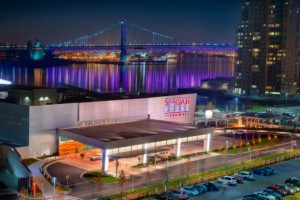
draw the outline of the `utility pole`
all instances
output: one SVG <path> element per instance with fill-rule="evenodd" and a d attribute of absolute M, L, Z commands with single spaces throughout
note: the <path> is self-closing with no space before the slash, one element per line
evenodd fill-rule
<path fill-rule="evenodd" d="M 226 152 L 225 150 L 226 154 L 225 156 L 227 157 L 225 157 L 226 161 L 225 159 L 226 163 L 225 162 L 226 170 L 226 174 L 227 174 L 228 160 L 227 155 L 228 141 L 227 139 L 225 144 L 225 148 Z"/>
<path fill-rule="evenodd" d="M 54 188 L 53 189 L 53 194 L 55 200 L 56 198 L 56 177 L 53 177 L 53 184 Z"/>
<path fill-rule="evenodd" d="M 166 200 L 168 200 L 168 161 L 167 159 L 166 166 Z"/>
<path fill-rule="evenodd" d="M 132 173 L 131 175 L 132 187 L 132 191 L 134 191 L 134 177 Z"/>

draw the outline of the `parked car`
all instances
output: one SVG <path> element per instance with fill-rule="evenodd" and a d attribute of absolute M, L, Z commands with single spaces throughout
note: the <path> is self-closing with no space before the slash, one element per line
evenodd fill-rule
<path fill-rule="evenodd" d="M 171 200 L 176 199 L 173 193 L 171 192 L 163 192 L 155 196 L 156 199 L 164 200 L 169 199 L 173 199 Z"/>
<path fill-rule="evenodd" d="M 288 191 L 283 188 L 278 187 L 278 186 L 273 185 L 266 188 L 274 191 L 282 195 L 282 197 L 287 195 L 288 193 L 286 192 Z"/>
<path fill-rule="evenodd" d="M 243 197 L 243 200 L 269 200 L 267 198 L 260 196 L 256 194 L 249 194 L 251 195 L 247 195 Z"/>
<path fill-rule="evenodd" d="M 256 192 L 253 194 L 257 194 L 257 195 L 265 198 L 269 200 L 275 200 L 277 199 L 273 196 L 263 191 L 258 191 L 260 192 Z"/>
<path fill-rule="evenodd" d="M 90 159 L 91 161 L 100 160 L 102 159 L 102 155 L 101 154 L 97 154 L 90 157 Z"/>
<path fill-rule="evenodd" d="M 222 184 L 231 185 L 236 185 L 237 183 L 237 181 L 235 177 L 231 176 L 224 176 L 222 177 L 217 179 L 217 182 Z"/>
<path fill-rule="evenodd" d="M 208 191 L 217 190 L 221 189 L 220 188 L 220 185 L 218 183 L 212 181 L 208 182 L 204 183 L 204 184 L 207 188 Z"/>
<path fill-rule="evenodd" d="M 281 200 L 282 199 L 282 195 L 277 192 L 270 189 L 266 189 L 262 191 L 269 193 L 267 194 L 269 194 L 273 196 L 278 200 Z"/>
<path fill-rule="evenodd" d="M 287 179 L 286 178 L 285 183 L 289 183 L 293 184 L 297 186 L 300 186 L 300 179 L 293 177 L 291 177 Z"/>
<path fill-rule="evenodd" d="M 240 184 L 244 182 L 244 178 L 242 177 L 233 175 L 234 179 L 235 177 L 237 182 L 238 183 Z"/>
<path fill-rule="evenodd" d="M 191 186 L 186 186 L 188 187 L 182 187 L 180 190 L 185 192 L 189 195 L 195 196 L 200 194 L 199 193 L 198 190 L 197 190 Z"/>
<path fill-rule="evenodd" d="M 233 176 L 235 179 L 236 177 L 237 183 L 241 183 L 240 184 L 244 182 L 244 178 L 241 176 L 239 176 L 236 172 Z"/>
<path fill-rule="evenodd" d="M 208 190 L 206 186 L 202 184 L 197 184 L 193 186 L 196 190 L 197 189 L 200 194 L 202 193 L 206 193 Z"/>
<path fill-rule="evenodd" d="M 186 192 L 182 191 L 179 189 L 175 190 L 172 191 L 172 192 L 175 198 L 180 200 L 184 200 L 189 198 L 189 196 Z"/>
<path fill-rule="evenodd" d="M 282 188 L 286 190 L 287 192 L 287 194 L 291 195 L 296 193 L 296 190 L 286 185 L 282 184 L 277 184 L 274 186 L 279 186 L 277 187 Z"/>
<path fill-rule="evenodd" d="M 290 118 L 294 118 L 294 115 L 289 113 L 282 113 L 282 117 Z"/>
<path fill-rule="evenodd" d="M 238 173 L 237 174 L 237 175 L 244 178 L 244 180 L 254 180 L 253 173 L 249 171 L 242 171 Z"/>
<path fill-rule="evenodd" d="M 269 172 L 270 175 L 276 174 L 278 172 L 270 167 L 263 167 L 262 169 L 268 172 Z"/>
<path fill-rule="evenodd" d="M 297 186 L 291 183 L 286 183 L 284 184 L 291 188 L 295 190 L 297 192 L 299 192 L 300 191 L 300 187 Z"/>
<path fill-rule="evenodd" d="M 251 172 L 254 174 L 265 176 L 268 176 L 272 174 L 268 171 L 262 168 L 256 168 L 258 169 L 253 169 Z"/>

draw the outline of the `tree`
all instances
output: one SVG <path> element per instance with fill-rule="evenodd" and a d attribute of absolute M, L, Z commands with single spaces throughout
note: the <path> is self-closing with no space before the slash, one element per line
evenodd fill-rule
<path fill-rule="evenodd" d="M 239 142 L 239 146 L 242 147 L 243 145 L 243 141 L 241 136 L 240 135 Z"/>
<path fill-rule="evenodd" d="M 200 106 L 196 106 L 196 108 L 198 112 L 202 112 L 205 111 L 205 107 L 206 109 L 205 105 L 198 105 Z"/>
<path fill-rule="evenodd" d="M 261 134 L 259 132 L 258 139 L 258 143 L 261 143 L 262 138 L 261 140 Z"/>
<path fill-rule="evenodd" d="M 268 137 L 267 135 L 268 141 L 270 141 L 272 139 L 269 131 L 268 133 Z"/>
<path fill-rule="evenodd" d="M 62 185 L 57 184 L 55 190 L 56 190 L 55 195 L 56 199 L 61 199 L 63 196 L 63 189 Z"/>
<path fill-rule="evenodd" d="M 147 185 L 149 188 L 149 186 L 151 182 L 151 175 L 149 167 L 149 164 L 148 166 L 144 173 L 145 177 L 147 181 Z"/>
<path fill-rule="evenodd" d="M 90 188 L 93 195 L 94 194 L 95 194 L 98 189 L 99 193 L 101 191 L 103 186 L 103 182 L 102 177 L 100 172 L 99 175 L 99 176 L 94 177 L 94 181 Z"/>
<path fill-rule="evenodd" d="M 123 193 L 123 188 L 126 181 L 126 178 L 124 170 L 121 170 L 119 173 L 119 178 L 118 182 L 121 188 L 121 193 Z"/>
<path fill-rule="evenodd" d="M 232 147 L 233 149 L 236 148 L 236 140 L 235 135 L 233 135 L 232 140 Z"/>
<path fill-rule="evenodd" d="M 221 151 L 223 150 L 222 142 L 220 141 L 218 141 L 218 150 Z"/>
<path fill-rule="evenodd" d="M 189 177 L 189 175 L 191 171 L 193 164 L 190 159 L 189 157 L 185 163 L 185 165 L 187 177 Z"/>
<path fill-rule="evenodd" d="M 209 103 L 208 101 L 207 108 L 209 110 L 211 110 L 216 109 L 216 108 L 211 101 Z"/>
<path fill-rule="evenodd" d="M 251 142 L 253 146 L 255 143 L 255 137 L 253 132 Z"/>
<path fill-rule="evenodd" d="M 18 195 L 18 200 L 23 200 L 27 199 L 28 195 L 29 197 L 28 190 L 24 187 L 22 187 L 19 192 Z"/>
<path fill-rule="evenodd" d="M 275 130 L 274 135 L 274 139 L 277 140 L 277 132 Z"/>

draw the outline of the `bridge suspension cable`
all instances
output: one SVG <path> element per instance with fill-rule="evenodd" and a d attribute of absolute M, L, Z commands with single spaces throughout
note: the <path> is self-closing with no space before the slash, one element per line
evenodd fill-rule
<path fill-rule="evenodd" d="M 63 42 L 57 44 L 49 45 L 54 48 L 55 47 L 72 47 L 70 46 L 78 47 L 82 47 L 93 46 L 98 47 L 105 46 L 112 47 L 115 51 L 121 44 L 121 40 L 122 34 L 125 34 L 126 41 L 125 45 L 131 46 L 132 45 L 138 46 L 149 45 L 205 45 L 205 44 L 188 42 L 189 41 L 180 40 L 176 38 L 150 30 L 146 28 L 131 22 L 127 21 L 123 21 L 115 23 L 110 25 L 95 33 L 86 35 L 75 39 Z M 126 23 L 127 27 L 125 31 L 121 32 L 122 23 Z M 207 46 L 213 46 L 209 44 L 206 44 Z"/>
<path fill-rule="evenodd" d="M 102 34 L 106 33 L 119 26 L 120 26 L 121 22 L 117 22 L 119 23 L 110 24 L 112 25 L 106 27 L 99 31 L 93 34 L 87 35 L 77 38 L 73 40 L 68 40 L 70 41 L 62 42 L 57 44 L 49 45 L 52 46 L 85 46 L 89 45 L 89 39 L 96 37 Z"/>

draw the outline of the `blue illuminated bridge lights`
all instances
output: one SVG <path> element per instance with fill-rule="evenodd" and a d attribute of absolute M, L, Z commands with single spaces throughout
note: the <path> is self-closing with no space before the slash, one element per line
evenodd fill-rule
<path fill-rule="evenodd" d="M 141 48 L 145 49 L 154 50 L 175 50 L 198 51 L 236 51 L 237 49 L 234 44 L 220 44 L 200 43 L 185 41 L 153 31 L 133 23 L 126 20 L 123 20 L 117 23 L 114 23 L 93 34 L 87 35 L 71 40 L 63 42 L 56 44 L 48 45 L 48 50 L 53 51 L 57 50 L 62 51 L 75 51 L 98 50 L 121 50 L 123 53 L 127 50 L 132 50 Z M 109 45 L 107 41 L 110 41 Z"/>

